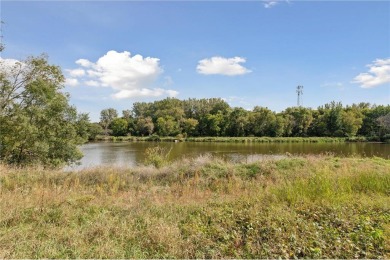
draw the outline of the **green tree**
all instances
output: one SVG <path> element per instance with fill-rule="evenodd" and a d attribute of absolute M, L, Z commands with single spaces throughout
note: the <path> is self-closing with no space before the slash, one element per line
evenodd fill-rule
<path fill-rule="evenodd" d="M 113 108 L 109 108 L 101 111 L 100 122 L 105 131 L 105 135 L 108 135 L 108 129 L 113 120 L 118 117 L 118 115 L 117 111 Z"/>
<path fill-rule="evenodd" d="M 229 125 L 227 130 L 227 134 L 230 136 L 245 136 L 247 131 L 246 131 L 248 124 L 248 111 L 240 107 L 241 108 L 234 108 L 232 112 L 230 113 L 229 118 Z"/>
<path fill-rule="evenodd" d="M 205 129 L 203 132 L 208 136 L 219 136 L 223 135 L 224 131 L 224 118 L 222 114 L 220 112 L 216 114 L 207 114 L 203 120 Z"/>
<path fill-rule="evenodd" d="M 80 159 L 83 155 L 76 146 L 86 141 L 85 126 L 89 118 L 84 115 L 78 116 L 75 108 L 69 105 L 69 97 L 61 91 L 65 80 L 60 68 L 49 64 L 46 55 L 37 57 L 31 57 L 23 61 L 10 65 L 1 60 L 0 69 L 0 160 L 4 162 L 21 165 L 36 164 L 41 164 L 46 166 L 55 167 L 73 163 Z"/>
<path fill-rule="evenodd" d="M 380 116 L 377 120 L 377 121 L 379 128 L 379 138 L 383 141 L 390 139 L 390 113 L 386 114 L 388 115 Z"/>
<path fill-rule="evenodd" d="M 132 112 L 131 110 L 123 110 L 122 113 L 123 117 L 121 117 L 127 121 L 127 133 L 133 135 L 135 132 L 135 121 L 133 117 Z"/>
<path fill-rule="evenodd" d="M 90 123 L 88 129 L 88 140 L 95 140 L 97 136 L 103 133 L 103 129 L 99 123 Z"/>
<path fill-rule="evenodd" d="M 350 106 L 352 107 L 347 107 L 342 114 L 342 128 L 344 132 L 344 135 L 350 137 L 352 136 L 356 136 L 356 134 L 360 128 L 362 124 L 363 120 L 363 115 L 357 106 Z"/>
<path fill-rule="evenodd" d="M 128 131 L 128 123 L 125 119 L 121 118 L 114 118 L 111 123 L 110 126 L 110 127 L 112 131 L 113 136 L 123 136 L 127 135 Z"/>
<path fill-rule="evenodd" d="M 312 112 L 311 109 L 306 108 L 302 107 L 292 107 L 288 108 L 284 111 L 285 119 L 286 135 L 289 136 L 307 136 L 308 134 L 308 130 L 313 120 Z"/>
<path fill-rule="evenodd" d="M 183 118 L 180 123 L 182 131 L 185 136 L 193 136 L 197 135 L 197 131 L 196 130 L 199 123 L 198 120 L 191 118 Z"/>
<path fill-rule="evenodd" d="M 159 117 L 157 120 L 157 131 L 159 135 L 164 136 L 173 136 L 177 135 L 180 131 L 180 129 L 179 122 L 175 121 L 175 119 L 171 116 L 167 116 L 163 117 Z"/>
<path fill-rule="evenodd" d="M 368 109 L 363 109 L 362 114 L 363 112 L 363 122 L 361 127 L 358 131 L 358 135 L 363 135 L 369 137 L 379 137 L 381 129 L 378 123 L 378 119 L 379 117 L 387 115 L 390 111 L 390 105 L 384 106 L 382 105 L 376 106 L 375 105 Z"/>
<path fill-rule="evenodd" d="M 248 123 L 249 133 L 256 136 L 276 136 L 277 132 L 276 127 L 277 127 L 277 123 L 275 114 L 273 112 L 267 108 L 257 106 L 252 110 L 254 111 L 249 114 Z"/>
<path fill-rule="evenodd" d="M 154 124 L 151 117 L 147 117 L 145 118 L 141 117 L 140 119 L 139 117 L 135 125 L 135 130 L 137 134 L 142 136 L 146 135 L 150 135 L 153 133 L 154 129 Z"/>

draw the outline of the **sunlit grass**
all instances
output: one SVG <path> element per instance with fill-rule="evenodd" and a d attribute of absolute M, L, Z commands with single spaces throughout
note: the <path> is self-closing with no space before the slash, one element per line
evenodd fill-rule
<path fill-rule="evenodd" d="M 51 171 L 38 168 L 11 168 L 0 164 L 0 258 L 276 258 L 280 257 L 335 258 L 388 258 L 390 250 L 390 161 L 379 158 L 344 158 L 317 156 L 293 157 L 276 160 L 266 160 L 249 163 L 233 163 L 206 156 L 171 163 L 158 169 L 151 166 L 144 166 L 132 169 L 122 168 L 97 168 L 74 172 Z"/>

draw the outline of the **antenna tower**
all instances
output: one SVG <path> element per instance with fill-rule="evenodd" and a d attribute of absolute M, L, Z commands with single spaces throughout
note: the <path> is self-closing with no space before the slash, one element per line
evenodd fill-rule
<path fill-rule="evenodd" d="M 302 99 L 301 101 L 302 97 L 301 97 L 303 94 L 303 86 L 297 86 L 296 92 L 297 94 L 297 106 L 300 107 L 302 102 Z"/>

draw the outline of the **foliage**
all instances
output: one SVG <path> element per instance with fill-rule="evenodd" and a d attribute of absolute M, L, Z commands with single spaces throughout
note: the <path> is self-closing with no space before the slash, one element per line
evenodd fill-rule
<path fill-rule="evenodd" d="M 158 134 L 162 136 L 174 136 L 178 134 L 180 130 L 179 127 L 180 127 L 179 122 L 180 121 L 176 121 L 175 118 L 169 115 L 167 115 L 163 117 L 159 117 L 157 120 L 157 124 L 156 125 L 158 130 L 157 131 Z"/>
<path fill-rule="evenodd" d="M 144 136 L 155 133 L 161 136 L 175 136 L 179 134 L 190 137 L 203 136 L 220 137 L 248 137 L 252 136 L 263 137 L 306 137 L 310 136 L 327 137 L 346 137 L 365 136 L 369 140 L 382 140 L 387 130 L 381 126 L 381 121 L 377 119 L 390 113 L 390 106 L 372 106 L 367 103 L 362 103 L 344 107 L 340 102 L 331 102 L 315 109 L 300 107 L 290 107 L 279 113 L 274 112 L 266 108 L 257 106 L 251 111 L 238 107 L 232 108 L 223 100 L 218 98 L 181 100 L 174 98 L 166 98 L 166 99 L 149 103 L 139 102 L 134 103 L 132 110 L 124 110 L 122 118 L 128 122 L 127 132 L 132 135 Z"/>
<path fill-rule="evenodd" d="M 100 123 L 103 127 L 107 136 L 108 133 L 108 128 L 114 119 L 118 116 L 117 111 L 113 108 L 109 108 L 101 111 L 100 119 Z"/>
<path fill-rule="evenodd" d="M 146 149 L 145 152 L 145 165 L 152 165 L 157 168 L 160 168 L 168 163 L 168 159 L 170 151 L 160 146 L 154 146 L 156 147 L 151 147 Z"/>
<path fill-rule="evenodd" d="M 147 116 L 149 117 L 144 118 L 142 117 L 137 119 L 137 122 L 135 126 L 135 131 L 138 135 L 142 136 L 146 135 L 150 135 L 153 133 L 154 129 L 154 124 L 151 117 Z"/>
<path fill-rule="evenodd" d="M 69 105 L 69 96 L 61 91 L 65 80 L 59 67 L 49 64 L 46 56 L 32 57 L 10 66 L 2 62 L 0 72 L 0 160 L 7 163 L 22 165 L 33 164 L 40 164 L 55 167 L 76 162 L 82 155 L 76 146 L 87 140 L 89 119 L 87 114 L 77 115 L 76 109 Z"/>
<path fill-rule="evenodd" d="M 123 136 L 127 135 L 128 131 L 128 121 L 122 118 L 114 118 L 111 123 L 110 126 L 111 130 L 112 129 L 114 137 L 115 136 Z"/>
<path fill-rule="evenodd" d="M 96 140 L 97 136 L 103 134 L 103 129 L 99 123 L 90 123 L 88 127 L 88 139 L 91 140 Z"/>

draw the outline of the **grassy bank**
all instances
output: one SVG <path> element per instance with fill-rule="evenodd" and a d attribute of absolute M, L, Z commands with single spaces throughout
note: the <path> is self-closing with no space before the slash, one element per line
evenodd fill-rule
<path fill-rule="evenodd" d="M 0 258 L 276 258 L 280 257 L 337 258 L 390 258 L 390 161 L 378 158 L 291 157 L 279 160 L 269 160 L 252 163 L 231 163 L 208 157 L 200 157 L 195 159 L 183 160 L 162 168 L 142 167 L 131 169 L 98 168 L 77 172 L 60 172 L 37 169 L 14 169 L 0 165 Z"/>
<path fill-rule="evenodd" d="M 117 137 L 112 136 L 108 136 L 98 135 L 95 141 L 113 141 L 111 142 L 120 141 L 130 142 L 143 141 L 159 141 L 172 142 L 177 141 L 184 142 L 239 142 L 246 143 L 244 142 L 263 143 L 296 143 L 300 142 L 319 143 L 342 142 L 350 141 L 353 142 L 362 142 L 367 140 L 364 138 L 353 138 L 331 137 L 186 137 L 188 138 L 180 137 L 160 137 L 156 135 L 149 136 L 145 137 L 127 136 Z"/>

